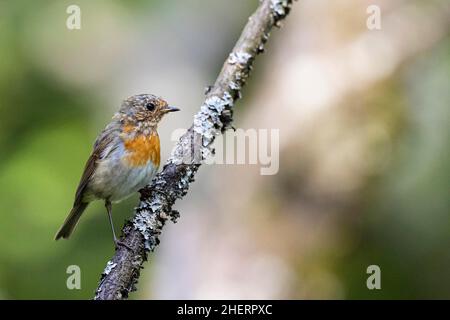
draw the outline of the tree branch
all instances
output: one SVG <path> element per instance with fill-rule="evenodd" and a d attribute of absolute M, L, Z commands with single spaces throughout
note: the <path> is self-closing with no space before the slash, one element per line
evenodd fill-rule
<path fill-rule="evenodd" d="M 129 293 L 135 290 L 143 263 L 147 260 L 147 252 L 155 249 L 159 242 L 158 238 L 166 221 L 170 219 L 175 222 L 179 216 L 178 212 L 171 209 L 175 202 L 186 194 L 190 183 L 194 181 L 194 176 L 203 160 L 212 155 L 213 151 L 212 144 L 216 136 L 230 128 L 232 120 L 233 104 L 240 96 L 240 90 L 245 84 L 250 72 L 255 57 L 264 50 L 264 44 L 268 40 L 270 31 L 284 19 L 290 11 L 292 0 L 262 0 L 257 10 L 250 18 L 233 50 L 224 65 L 215 83 L 207 92 L 205 101 L 200 110 L 194 117 L 194 122 L 190 129 L 182 136 L 174 148 L 162 171 L 154 179 L 151 184 L 140 191 L 141 197 L 139 205 L 132 220 L 127 222 L 123 228 L 121 240 L 126 246 L 120 246 L 113 257 L 108 263 L 103 273 L 95 296 L 95 300 L 113 300 L 127 298 Z"/>

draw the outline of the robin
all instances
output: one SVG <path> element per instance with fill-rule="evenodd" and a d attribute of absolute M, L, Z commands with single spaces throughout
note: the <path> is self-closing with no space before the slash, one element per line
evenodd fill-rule
<path fill-rule="evenodd" d="M 177 108 L 170 106 L 162 98 L 149 94 L 133 95 L 124 101 L 119 111 L 113 116 L 112 120 L 99 135 L 95 141 L 92 153 L 87 161 L 75 195 L 75 199 L 72 210 L 55 236 L 55 240 L 69 237 L 73 231 L 79 219 L 90 202 L 99 199 L 104 200 L 116 248 L 120 243 L 116 237 L 112 217 L 112 203 L 118 203 L 151 182 L 160 165 L 160 142 L 157 130 L 158 124 L 165 114 L 180 110 Z"/>

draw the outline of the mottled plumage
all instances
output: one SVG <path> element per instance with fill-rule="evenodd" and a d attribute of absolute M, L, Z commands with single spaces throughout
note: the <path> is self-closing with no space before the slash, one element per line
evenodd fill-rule
<path fill-rule="evenodd" d="M 69 237 L 83 212 L 91 201 L 99 199 L 104 199 L 112 228 L 114 240 L 118 244 L 114 231 L 111 214 L 111 203 L 123 200 L 149 183 L 158 170 L 160 162 L 160 143 L 157 128 L 158 123 L 166 113 L 179 110 L 177 108 L 171 107 L 162 99 L 153 95 L 144 94 L 132 96 L 124 101 L 118 113 L 114 115 L 112 122 L 103 130 L 95 141 L 92 153 L 87 162 L 75 195 L 74 205 L 69 215 L 56 235 L 55 239 Z"/>

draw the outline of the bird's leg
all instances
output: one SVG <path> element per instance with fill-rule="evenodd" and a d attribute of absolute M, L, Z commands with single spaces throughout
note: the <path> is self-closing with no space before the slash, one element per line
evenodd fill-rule
<path fill-rule="evenodd" d="M 117 239 L 115 233 L 112 217 L 112 205 L 110 201 L 108 200 L 106 200 L 105 203 L 105 205 L 107 212 L 113 236 L 113 239 L 115 243 L 117 243 Z"/>
<path fill-rule="evenodd" d="M 115 232 L 112 216 L 112 206 L 111 201 L 107 200 L 105 200 L 105 205 L 107 212 L 111 228 L 113 237 L 114 245 L 115 243 L 115 248 L 117 249 L 119 245 L 121 245 L 129 249 L 129 250 L 133 250 L 133 249 L 121 241 L 117 239 Z"/>

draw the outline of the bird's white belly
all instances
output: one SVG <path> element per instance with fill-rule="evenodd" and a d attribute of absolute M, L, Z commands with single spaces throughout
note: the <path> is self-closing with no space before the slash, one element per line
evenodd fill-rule
<path fill-rule="evenodd" d="M 154 165 L 152 161 L 148 161 L 145 165 L 139 166 L 130 166 L 119 153 L 117 156 L 112 156 L 100 161 L 90 182 L 89 185 L 85 200 L 102 199 L 108 199 L 113 202 L 118 202 L 128 197 L 151 182 L 158 169 L 158 167 Z"/>

